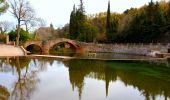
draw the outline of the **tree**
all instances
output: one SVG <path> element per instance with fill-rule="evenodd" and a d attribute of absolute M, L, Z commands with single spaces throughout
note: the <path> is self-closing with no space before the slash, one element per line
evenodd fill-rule
<path fill-rule="evenodd" d="M 88 22 L 84 23 L 84 25 L 85 29 L 83 29 L 87 31 L 86 32 L 85 36 L 83 36 L 83 40 L 85 40 L 87 42 L 95 42 L 96 37 L 95 39 L 96 35 L 96 34 L 98 30 L 99 29 Z"/>
<path fill-rule="evenodd" d="M 4 21 L 0 22 L 1 33 L 4 33 L 11 30 L 13 27 L 13 23 L 7 21 Z"/>
<path fill-rule="evenodd" d="M 75 32 L 76 28 L 76 23 L 75 25 L 76 21 L 76 9 L 74 4 L 73 8 L 73 12 L 72 10 L 70 17 L 69 32 L 69 35 L 70 39 L 75 39 L 77 37 Z"/>
<path fill-rule="evenodd" d="M 36 20 L 37 20 L 34 9 L 33 9 L 30 7 L 28 7 L 27 10 L 29 12 L 27 12 L 23 21 L 23 22 L 25 26 L 26 31 L 29 31 L 31 27 L 35 26 Z"/>
<path fill-rule="evenodd" d="M 23 42 L 27 41 L 27 40 L 31 39 L 31 36 L 28 31 L 23 30 L 25 29 L 20 29 L 20 41 Z M 16 41 L 16 38 L 15 38 L 17 34 L 17 30 L 13 30 L 8 33 L 10 41 Z"/>
<path fill-rule="evenodd" d="M 14 18 L 16 18 L 17 22 L 17 30 L 16 34 L 17 32 L 16 39 L 16 45 L 19 46 L 20 31 L 20 28 L 22 24 L 27 24 L 28 20 L 29 22 L 31 18 L 32 20 L 33 12 L 34 14 L 33 10 L 34 11 L 30 5 L 30 3 L 28 1 L 24 0 L 11 0 L 10 3 L 11 9 L 12 9 L 11 13 L 13 14 Z"/>
<path fill-rule="evenodd" d="M 83 2 L 84 1 L 80 0 L 80 4 L 78 9 L 77 10 L 74 6 L 73 9 L 72 13 L 71 11 L 70 20 L 70 25 L 69 26 L 70 30 L 69 28 L 70 32 L 69 30 L 70 36 L 70 38 L 79 40 L 84 41 L 86 40 L 82 40 L 82 36 L 85 36 L 86 32 L 87 31 L 83 29 L 85 29 L 84 25 L 85 27 L 86 17 L 85 12 L 83 4 Z"/>
<path fill-rule="evenodd" d="M 5 1 L 7 0 L 0 0 L 0 14 L 4 13 L 8 8 L 9 6 L 7 2 Z"/>
<path fill-rule="evenodd" d="M 166 15 L 167 22 L 170 26 L 170 0 L 168 3 L 168 9 Z"/>
<path fill-rule="evenodd" d="M 80 12 L 85 13 L 84 4 L 83 5 L 83 0 L 80 0 L 80 3 L 79 8 Z"/>
<path fill-rule="evenodd" d="M 36 26 L 40 27 L 45 26 L 47 25 L 45 24 L 47 24 L 45 20 L 41 18 L 36 18 Z"/>
<path fill-rule="evenodd" d="M 46 26 L 46 21 L 45 20 L 41 18 L 36 16 L 34 9 L 30 9 L 30 12 L 28 12 L 26 17 L 24 21 L 23 19 L 23 25 L 25 25 L 25 27 L 26 31 L 30 31 L 33 30 L 38 27 Z"/>
<path fill-rule="evenodd" d="M 113 28 L 113 24 L 114 24 L 112 21 L 110 9 L 110 0 L 108 3 L 107 15 L 106 22 L 106 31 L 107 41 L 110 42 L 112 41 Z"/>

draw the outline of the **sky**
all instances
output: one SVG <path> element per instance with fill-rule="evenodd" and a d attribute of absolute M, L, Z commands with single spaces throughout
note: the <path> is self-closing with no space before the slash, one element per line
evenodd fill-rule
<path fill-rule="evenodd" d="M 43 18 L 46 22 L 48 26 L 52 23 L 54 27 L 61 27 L 68 23 L 69 23 L 70 14 L 73 8 L 74 3 L 77 7 L 79 4 L 79 0 L 28 0 L 31 4 L 34 9 L 35 9 L 37 16 Z M 138 8 L 146 4 L 149 4 L 147 3 L 151 1 L 149 0 L 110 0 L 111 11 L 121 13 L 127 9 L 131 8 L 132 7 Z M 83 0 L 85 8 L 86 13 L 87 15 L 92 14 L 98 13 L 101 12 L 107 12 L 108 0 Z M 9 12 L 6 13 L 0 16 L 0 21 L 5 20 L 15 21 L 14 20 L 12 16 Z M 160 0 L 152 0 L 155 1 L 162 1 Z"/>

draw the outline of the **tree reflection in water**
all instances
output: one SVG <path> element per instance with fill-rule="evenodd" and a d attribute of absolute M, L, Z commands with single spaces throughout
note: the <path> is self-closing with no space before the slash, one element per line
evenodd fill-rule
<path fill-rule="evenodd" d="M 7 89 L 3 86 L 0 85 L 0 100 L 7 100 L 10 95 L 10 94 Z"/>
<path fill-rule="evenodd" d="M 160 96 L 164 96 L 165 100 L 169 100 L 167 99 L 170 98 L 170 74 L 170 69 L 164 66 L 160 65 L 150 64 L 146 62 L 140 62 L 134 63 L 124 62 L 126 63 L 120 62 L 103 61 L 89 60 L 78 60 L 80 61 L 75 60 L 71 60 L 63 63 L 65 63 L 65 64 L 69 69 L 70 82 L 72 85 L 74 91 L 74 87 L 78 88 L 79 95 L 81 99 L 81 96 L 84 84 L 84 78 L 87 77 L 105 81 L 106 86 L 106 97 L 108 94 L 109 83 L 117 80 L 121 80 L 126 86 L 132 86 L 137 89 L 142 93 L 146 100 L 151 100 L 149 99 L 155 100 L 157 96 L 162 95 Z"/>
<path fill-rule="evenodd" d="M 16 82 L 14 84 L 13 89 L 11 93 L 10 100 L 29 100 L 31 96 L 36 88 L 36 84 L 40 81 L 37 77 L 37 73 L 41 71 L 46 70 L 47 66 L 47 62 L 48 63 L 52 64 L 53 62 L 47 60 L 41 59 L 32 59 L 25 57 L 13 57 L 15 58 L 11 58 L 1 59 L 0 62 L 0 70 L 3 71 L 10 71 L 12 70 L 9 68 L 5 69 L 9 64 L 13 71 L 12 72 L 15 74 L 16 71 L 18 78 Z"/>
<path fill-rule="evenodd" d="M 157 96 L 163 96 L 166 100 L 170 99 L 170 71 L 169 67 L 166 67 L 162 65 L 150 64 L 146 62 L 128 62 L 110 61 L 88 60 L 62 60 L 63 64 L 68 68 L 69 74 L 70 83 L 74 92 L 75 88 L 78 89 L 79 95 L 79 99 L 81 100 L 85 83 L 85 78 L 90 78 L 105 81 L 106 95 L 106 96 L 109 95 L 109 84 L 118 80 L 122 81 L 126 86 L 132 86 L 140 91 L 140 93 L 144 96 L 146 100 L 151 100 L 149 99 L 155 100 Z M 13 58 L 1 59 L 0 62 L 0 72 L 4 72 L 11 71 L 15 74 L 17 74 L 17 80 L 14 84 L 12 92 L 10 96 L 10 100 L 29 100 L 37 87 L 37 83 L 41 81 L 40 79 L 39 81 L 38 76 L 37 76 L 39 72 L 46 71 L 48 68 L 48 66 L 53 66 L 54 62 L 58 62 L 59 60 L 43 58 L 31 58 L 22 57 L 20 58 L 18 57 Z M 0 88 L 0 98 L 3 92 L 1 92 L 2 89 Z M 9 68 L 6 66 L 9 66 L 10 64 Z M 5 96 L 8 97 L 8 95 Z"/>

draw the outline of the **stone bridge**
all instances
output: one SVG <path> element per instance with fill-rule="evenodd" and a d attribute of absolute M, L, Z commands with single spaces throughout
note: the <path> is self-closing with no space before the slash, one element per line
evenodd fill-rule
<path fill-rule="evenodd" d="M 39 46 L 41 48 L 42 54 L 49 54 L 49 52 L 50 48 L 51 48 L 55 45 L 60 43 L 64 43 L 64 47 L 66 48 L 70 48 L 68 47 L 72 46 L 76 49 L 76 53 L 79 53 L 84 51 L 84 50 L 83 46 L 79 45 L 81 44 L 77 42 L 78 41 L 68 39 L 66 38 L 58 38 L 54 40 L 40 41 L 28 41 L 24 44 L 24 48 L 27 49 L 28 46 L 33 45 Z"/>

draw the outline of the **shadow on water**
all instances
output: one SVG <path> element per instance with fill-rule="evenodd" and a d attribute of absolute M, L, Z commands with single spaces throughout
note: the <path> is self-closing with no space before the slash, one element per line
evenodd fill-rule
<path fill-rule="evenodd" d="M 68 72 L 70 83 L 72 87 L 73 91 L 77 88 L 79 95 L 80 100 L 82 98 L 85 80 L 85 78 L 90 78 L 98 80 L 101 80 L 105 82 L 105 86 L 106 96 L 109 95 L 109 84 L 118 80 L 122 81 L 126 86 L 133 86 L 133 87 L 138 89 L 143 96 L 144 96 L 146 100 L 151 100 L 149 99 L 155 100 L 157 96 L 162 95 L 166 100 L 170 99 L 170 66 L 168 65 L 151 63 L 149 62 L 142 62 L 138 61 L 138 62 L 109 61 L 89 60 L 66 60 L 60 61 L 56 59 L 48 58 L 30 58 L 32 59 L 25 57 L 18 58 L 20 57 L 14 57 L 16 58 L 12 58 L 0 59 L 0 73 L 2 72 L 9 73 L 9 72 L 13 73 L 17 72 L 17 80 L 13 85 L 13 89 L 10 93 L 10 98 L 8 90 L 4 87 L 0 86 L 0 98 L 1 100 L 1 95 L 4 95 L 7 99 L 8 97 L 12 100 L 24 100 L 28 99 L 29 100 L 31 98 L 31 94 L 36 90 L 38 82 L 40 81 L 37 76 L 39 72 L 42 72 L 47 70 L 48 68 L 47 63 L 52 66 L 56 61 L 58 62 L 62 62 L 68 70 Z M 4 78 L 0 78 L 1 81 Z"/>

